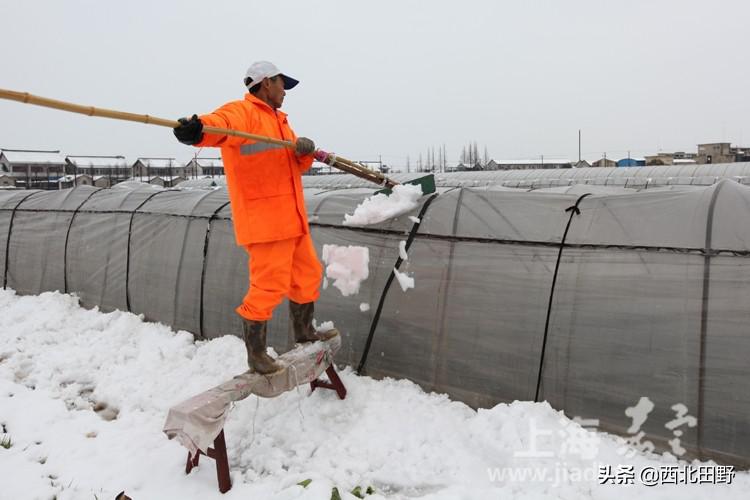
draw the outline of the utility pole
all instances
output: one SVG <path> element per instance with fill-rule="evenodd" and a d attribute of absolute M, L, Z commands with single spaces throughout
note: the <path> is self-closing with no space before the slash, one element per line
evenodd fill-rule
<path fill-rule="evenodd" d="M 578 132 L 578 161 L 580 164 L 581 160 L 581 129 L 579 129 Z"/>

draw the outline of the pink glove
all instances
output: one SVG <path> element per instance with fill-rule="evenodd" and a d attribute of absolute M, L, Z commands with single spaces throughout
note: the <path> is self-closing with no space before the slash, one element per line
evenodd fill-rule
<path fill-rule="evenodd" d="M 322 150 L 316 150 L 314 154 L 314 159 L 319 162 L 325 163 L 331 165 L 335 158 L 335 154 L 326 152 Z"/>

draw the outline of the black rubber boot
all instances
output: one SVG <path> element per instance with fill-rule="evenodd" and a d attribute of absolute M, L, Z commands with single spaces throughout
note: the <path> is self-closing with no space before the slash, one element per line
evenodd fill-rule
<path fill-rule="evenodd" d="M 247 350 L 248 364 L 251 370 L 261 374 L 269 374 L 281 370 L 282 366 L 267 354 L 266 347 L 267 325 L 267 321 L 257 321 L 243 319 L 243 336 Z"/>
<path fill-rule="evenodd" d="M 338 330 L 333 328 L 324 332 L 317 332 L 312 324 L 314 312 L 314 302 L 300 304 L 290 300 L 289 302 L 290 312 L 290 321 L 293 327 L 295 342 L 302 343 L 328 340 L 339 334 Z"/>

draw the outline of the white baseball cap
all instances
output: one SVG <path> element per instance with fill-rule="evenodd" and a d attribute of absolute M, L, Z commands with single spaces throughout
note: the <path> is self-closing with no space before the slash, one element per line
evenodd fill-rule
<path fill-rule="evenodd" d="M 266 61 L 259 61 L 254 63 L 247 69 L 245 77 L 246 84 L 249 89 L 262 82 L 263 79 L 280 75 L 284 82 L 284 88 L 288 90 L 296 86 L 299 82 L 299 81 L 283 74 L 273 63 Z M 251 81 L 247 82 L 248 77 Z"/>

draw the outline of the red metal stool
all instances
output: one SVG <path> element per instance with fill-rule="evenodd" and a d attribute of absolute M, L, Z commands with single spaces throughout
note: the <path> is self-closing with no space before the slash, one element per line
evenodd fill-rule
<path fill-rule="evenodd" d="M 189 474 L 193 468 L 199 466 L 199 460 L 201 455 L 205 455 L 215 460 L 217 472 L 217 476 L 220 492 L 225 493 L 231 489 L 231 483 L 224 431 L 223 428 L 214 441 L 214 448 L 208 448 L 206 454 L 198 450 L 194 457 L 188 451 L 185 473 Z M 343 383 L 337 373 L 332 363 L 326 370 L 329 380 L 328 382 L 316 379 L 309 383 L 313 392 L 317 387 L 334 390 L 341 400 L 345 399 L 347 391 Z"/>

